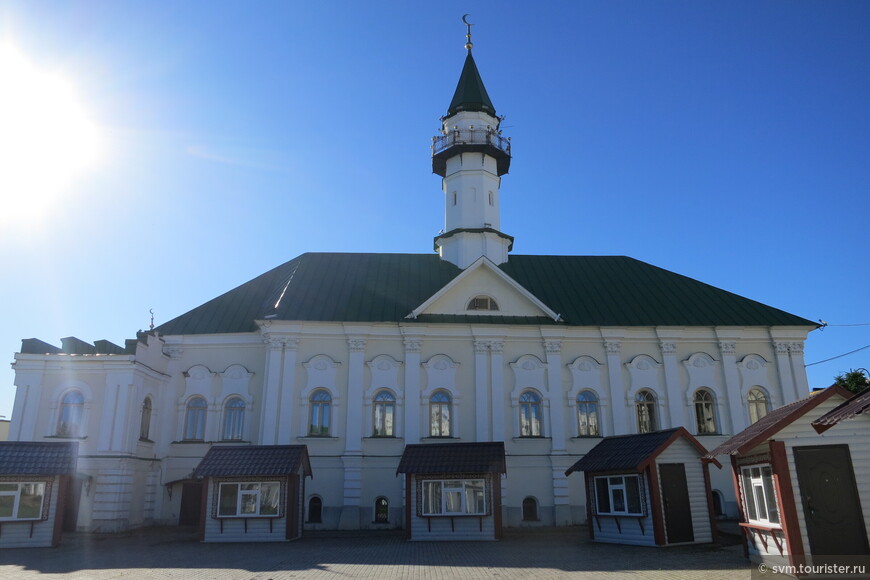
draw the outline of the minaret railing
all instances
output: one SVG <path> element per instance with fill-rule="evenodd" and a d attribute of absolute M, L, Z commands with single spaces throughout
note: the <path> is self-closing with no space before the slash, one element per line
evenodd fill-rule
<path fill-rule="evenodd" d="M 472 129 L 453 129 L 448 131 L 445 135 L 433 137 L 432 150 L 433 156 L 451 147 L 463 145 L 488 145 L 502 151 L 508 155 L 511 153 L 511 147 L 510 138 L 502 137 L 498 131 L 492 128 L 480 129 Z"/>

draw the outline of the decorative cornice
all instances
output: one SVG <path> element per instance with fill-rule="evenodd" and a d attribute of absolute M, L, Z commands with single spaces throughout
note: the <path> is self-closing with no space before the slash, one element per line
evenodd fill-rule
<path fill-rule="evenodd" d="M 494 353 L 499 354 L 503 353 L 504 347 L 504 340 L 493 340 L 489 342 L 489 347 L 490 351 Z"/>
<path fill-rule="evenodd" d="M 165 355 L 169 356 L 172 360 L 176 360 L 180 359 L 184 351 L 184 349 L 180 347 L 168 347 L 163 350 Z"/>
<path fill-rule="evenodd" d="M 660 341 L 660 346 L 662 354 L 671 356 L 676 355 L 677 347 L 675 342 L 664 341 Z"/>
<path fill-rule="evenodd" d="M 350 352 L 364 352 L 366 344 L 366 340 L 361 338 L 347 338 L 348 348 Z"/>
<path fill-rule="evenodd" d="M 605 349 L 608 354 L 621 354 L 621 342 L 608 340 L 604 342 Z"/>
<path fill-rule="evenodd" d="M 550 354 L 557 354 L 561 353 L 562 342 L 559 340 L 544 340 L 545 351 Z"/>
<path fill-rule="evenodd" d="M 487 352 L 489 349 L 490 342 L 486 340 L 474 340 L 473 344 L 474 346 L 474 352 L 479 354 Z"/>
<path fill-rule="evenodd" d="M 721 354 L 726 355 L 736 355 L 736 341 L 719 341 L 719 347 Z"/>
<path fill-rule="evenodd" d="M 776 354 L 780 355 L 784 355 L 788 354 L 789 348 L 790 343 L 786 342 L 775 341 L 774 344 Z"/>
<path fill-rule="evenodd" d="M 417 338 L 405 337 L 403 340 L 405 351 L 411 353 L 417 353 L 421 352 L 422 348 L 422 338 Z"/>
<path fill-rule="evenodd" d="M 789 345 L 789 352 L 795 354 L 804 354 L 804 342 L 790 342 Z"/>

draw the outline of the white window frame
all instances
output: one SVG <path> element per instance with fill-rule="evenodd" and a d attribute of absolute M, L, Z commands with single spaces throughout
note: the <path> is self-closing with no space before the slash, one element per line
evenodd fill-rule
<path fill-rule="evenodd" d="M 748 523 L 776 528 L 781 528 L 781 519 L 778 506 L 771 464 L 762 463 L 742 466 L 740 467 L 740 477 L 741 500 Z M 763 505 L 764 513 L 759 509 L 759 505 Z"/>
<path fill-rule="evenodd" d="M 217 484 L 215 508 L 215 517 L 220 518 L 277 518 L 282 517 L 282 485 L 280 481 L 274 480 L 272 481 L 247 481 L 221 482 Z M 271 489 L 275 489 L 275 513 L 270 512 L 262 513 L 264 506 L 262 501 L 264 485 Z M 235 497 L 236 503 L 234 513 L 224 513 L 226 507 L 222 502 L 224 489 L 228 489 L 236 487 Z M 243 511 L 247 505 L 252 506 L 255 511 Z M 248 487 L 243 489 L 244 485 Z"/>
<path fill-rule="evenodd" d="M 392 392 L 386 389 L 380 389 L 375 395 L 373 402 L 373 424 L 372 429 L 373 437 L 383 437 L 388 438 L 396 436 L 395 429 L 396 407 L 397 402 L 396 397 Z"/>
<path fill-rule="evenodd" d="M 655 392 L 650 389 L 646 388 L 640 390 L 636 393 L 634 398 L 635 404 L 635 411 L 638 433 L 647 433 L 654 432 L 660 429 L 658 413 L 658 398 Z M 645 429 L 644 414 L 646 415 L 646 424 L 649 428 Z"/>
<path fill-rule="evenodd" d="M 436 438 L 448 438 L 453 437 L 453 404 L 454 398 L 451 392 L 444 389 L 436 389 L 429 397 L 429 437 Z M 433 413 L 437 413 L 438 434 L 435 433 L 435 425 Z M 437 401 L 433 400 L 438 396 L 442 396 L 446 397 L 446 401 L 439 400 Z M 445 408 L 447 412 L 445 417 L 444 412 Z"/>
<path fill-rule="evenodd" d="M 78 438 L 82 436 L 83 430 L 85 399 L 84 395 L 79 389 L 73 389 L 64 393 L 61 397 L 56 431 L 58 437 Z"/>
<path fill-rule="evenodd" d="M 330 437 L 332 434 L 332 421 L 333 397 L 331 392 L 324 388 L 318 388 L 311 392 L 309 396 L 308 423 L 307 436 L 312 437 Z"/>
<path fill-rule="evenodd" d="M 578 437 L 601 437 L 600 399 L 595 392 L 589 389 L 584 389 L 577 395 L 576 400 L 578 428 Z M 585 419 L 585 425 L 586 433 L 583 432 L 584 428 L 584 417 Z"/>
<path fill-rule="evenodd" d="M 630 474 L 615 474 L 611 475 L 597 476 L 593 478 L 593 488 L 595 511 L 596 515 L 621 516 L 642 517 L 646 516 L 646 505 L 643 479 L 640 475 Z M 602 484 L 606 487 L 609 506 L 602 506 L 599 497 L 599 490 Z M 631 511 L 630 507 L 632 503 L 631 499 L 635 499 L 638 506 L 638 511 Z M 629 491 L 637 490 L 637 498 L 629 498 Z M 628 479 L 635 481 L 636 485 L 631 487 L 625 483 Z M 620 503 L 624 506 L 620 511 L 613 508 Z"/>
<path fill-rule="evenodd" d="M 244 399 L 238 396 L 232 396 L 227 399 L 223 407 L 223 415 L 221 439 L 225 441 L 235 440 L 240 441 L 244 439 L 245 416 L 247 411 L 247 405 Z"/>
<path fill-rule="evenodd" d="M 525 438 L 539 438 L 544 437 L 543 398 L 539 393 L 534 390 L 529 389 L 523 391 L 519 398 L 519 421 L 520 437 Z"/>
<path fill-rule="evenodd" d="M 208 413 L 208 402 L 204 396 L 196 395 L 188 400 L 185 406 L 185 411 L 182 438 L 185 441 L 205 441 L 206 429 Z M 194 407 L 193 403 L 199 400 L 203 401 L 203 405 L 198 404 Z"/>
<path fill-rule="evenodd" d="M 707 388 L 698 388 L 693 395 L 693 406 L 696 431 L 698 435 L 714 435 L 719 434 L 719 427 L 716 415 L 716 398 L 713 392 Z"/>
<path fill-rule="evenodd" d="M 0 481 L 0 503 L 8 503 L 8 498 L 12 498 L 12 507 L 11 516 L 0 516 L 0 522 L 5 521 L 29 521 L 42 520 L 46 498 L 48 497 L 49 487 L 45 481 L 28 481 L 20 482 Z M 27 486 L 36 486 L 40 488 L 39 503 L 36 516 L 31 517 L 19 517 L 19 513 L 21 509 L 22 492 Z M 17 489 L 6 489 L 14 486 Z"/>
<path fill-rule="evenodd" d="M 426 479 L 421 482 L 421 503 L 419 511 L 421 516 L 428 517 L 485 516 L 489 514 L 489 502 L 486 479 L 482 478 L 459 478 L 446 479 Z M 476 491 L 482 492 L 482 511 L 474 510 L 468 499 L 468 493 Z"/>

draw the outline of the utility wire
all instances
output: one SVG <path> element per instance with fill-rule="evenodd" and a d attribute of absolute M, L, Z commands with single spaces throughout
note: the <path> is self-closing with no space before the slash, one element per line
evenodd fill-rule
<path fill-rule="evenodd" d="M 866 349 L 870 348 L 870 344 L 865 346 L 861 347 L 852 351 L 842 354 L 820 361 L 804 365 L 806 367 L 807 367 L 827 362 L 847 356 Z"/>

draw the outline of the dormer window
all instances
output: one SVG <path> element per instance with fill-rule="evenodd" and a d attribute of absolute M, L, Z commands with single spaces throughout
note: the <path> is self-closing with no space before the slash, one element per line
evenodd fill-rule
<path fill-rule="evenodd" d="M 480 295 L 470 300 L 466 310 L 475 310 L 498 311 L 499 309 L 498 305 L 494 299 L 488 296 Z"/>

